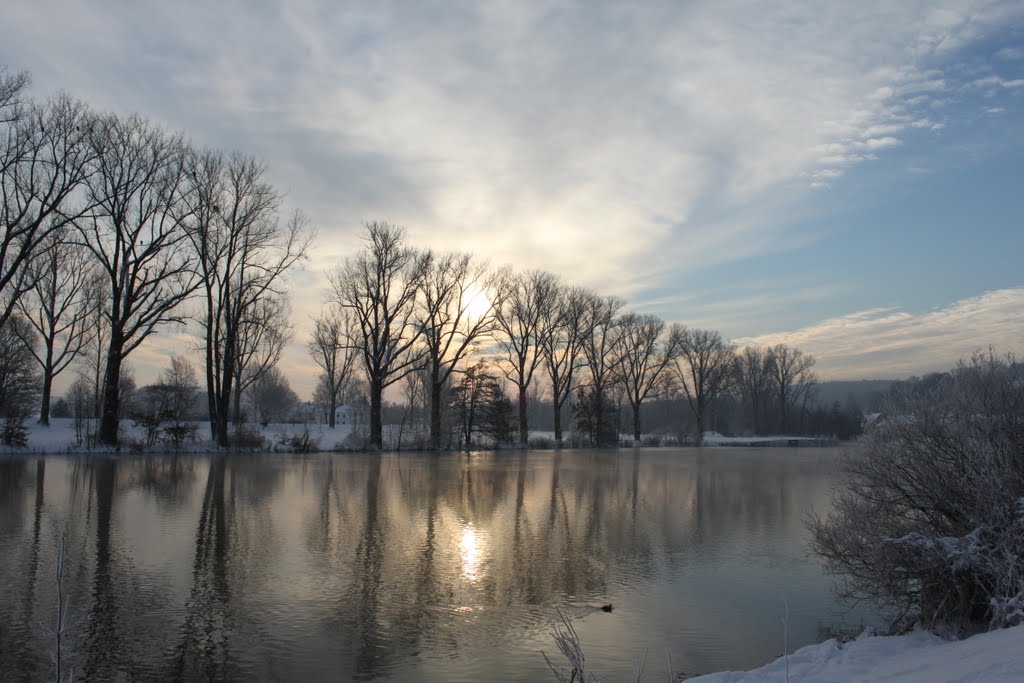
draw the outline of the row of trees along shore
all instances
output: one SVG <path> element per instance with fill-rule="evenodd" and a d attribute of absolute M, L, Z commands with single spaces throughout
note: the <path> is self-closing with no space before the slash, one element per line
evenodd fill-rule
<path fill-rule="evenodd" d="M 266 180 L 267 167 L 248 155 L 199 148 L 139 116 L 98 113 L 64 94 L 39 103 L 28 96 L 29 75 L 0 69 L 0 108 L 3 241 L 0 245 L 0 403 L 8 418 L 24 412 L 28 395 L 39 401 L 40 422 L 48 423 L 53 379 L 76 363 L 82 385 L 87 377 L 99 420 L 98 441 L 117 444 L 128 356 L 164 325 L 193 321 L 198 329 L 210 430 L 219 446 L 232 444 L 230 425 L 242 423 L 242 397 L 272 373 L 290 336 L 287 273 L 306 256 L 315 234 L 302 212 L 285 213 L 282 195 Z M 508 440 L 527 444 L 529 403 L 540 385 L 549 391 L 555 442 L 562 445 L 567 403 L 575 432 L 594 445 L 617 444 L 619 407 L 629 405 L 633 438 L 640 440 L 642 407 L 653 399 L 686 399 L 700 441 L 711 409 L 727 395 L 744 404 L 750 433 L 791 430 L 804 418 L 816 381 L 813 357 L 787 346 L 734 348 L 715 331 L 696 329 L 625 309 L 625 301 L 568 284 L 547 271 L 494 268 L 473 255 L 420 250 L 408 245 L 404 230 L 385 222 L 369 222 L 362 247 L 328 273 L 329 288 L 322 314 L 315 320 L 307 348 L 321 370 L 316 395 L 332 425 L 339 402 L 365 399 L 369 407 L 368 447 L 383 448 L 384 395 L 390 386 L 420 384 L 431 448 L 469 442 L 495 420 L 474 421 L 479 398 L 492 409 L 511 387 L 515 426 Z"/>
<path fill-rule="evenodd" d="M 489 372 L 497 372 L 514 393 L 515 442 L 528 443 L 531 388 L 541 384 L 547 391 L 556 445 L 564 442 L 563 412 L 570 398 L 575 430 L 591 445 L 618 444 L 618 407 L 624 402 L 630 408 L 632 438 L 640 441 L 642 408 L 647 400 L 683 397 L 694 417 L 698 443 L 713 405 L 725 396 L 739 397 L 750 408 L 752 432 L 757 433 L 769 422 L 782 432 L 792 425 L 794 412 L 805 414 L 816 381 L 813 357 L 785 345 L 737 350 L 716 332 L 667 323 L 652 315 L 626 311 L 624 301 L 565 283 L 548 271 L 491 269 L 470 254 L 418 251 L 407 244 L 403 230 L 386 222 L 367 223 L 365 248 L 329 273 L 330 292 L 324 314 L 316 320 L 310 350 L 321 369 L 319 394 L 330 418 L 346 389 L 361 374 L 365 379 L 369 405 L 369 445 L 382 447 L 384 391 L 403 380 L 411 387 L 406 393 L 410 404 L 417 401 L 416 385 L 421 384 L 431 448 L 441 448 L 457 434 L 464 443 L 473 437 L 465 422 L 468 382 L 483 389 Z"/>
<path fill-rule="evenodd" d="M 249 156 L 195 148 L 179 134 L 170 133 L 139 116 L 98 113 L 65 94 L 38 103 L 28 96 L 29 75 L 0 69 L 0 172 L 2 240 L 0 244 L 0 325 L 5 339 L 19 339 L 37 363 L 41 382 L 41 421 L 47 424 L 52 380 L 75 359 L 90 357 L 99 416 L 99 442 L 117 444 L 123 367 L 130 354 L 162 326 L 194 319 L 201 329 L 211 431 L 219 444 L 228 445 L 229 402 L 277 358 L 288 321 L 284 274 L 305 255 L 313 235 L 303 214 L 282 215 L 282 196 L 265 180 L 266 167 Z M 4 376 L 4 384 L 31 385 L 32 372 L 22 363 Z"/>

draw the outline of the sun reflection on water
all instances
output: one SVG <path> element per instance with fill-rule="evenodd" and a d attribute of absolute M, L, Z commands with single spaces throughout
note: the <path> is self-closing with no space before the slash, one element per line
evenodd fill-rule
<path fill-rule="evenodd" d="M 462 571 L 463 577 L 470 582 L 476 581 L 479 577 L 479 572 L 483 557 L 484 541 L 479 531 L 471 523 L 464 526 L 461 541 L 461 549 Z"/>

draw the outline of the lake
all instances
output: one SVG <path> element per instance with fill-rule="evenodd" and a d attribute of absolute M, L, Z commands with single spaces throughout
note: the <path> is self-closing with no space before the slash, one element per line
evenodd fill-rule
<path fill-rule="evenodd" d="M 675 674 L 753 667 L 782 654 L 786 605 L 790 649 L 816 641 L 825 628 L 857 623 L 871 614 L 848 611 L 834 602 L 829 578 L 807 553 L 803 520 L 810 509 L 827 512 L 841 449 L 666 448 L 604 451 L 509 451 L 466 454 L 359 454 L 107 457 L 7 457 L 0 459 L 0 671 L 4 680 L 39 680 L 51 675 L 52 637 L 45 631 L 56 615 L 55 559 L 61 533 L 66 535 L 65 588 L 71 600 L 69 637 L 76 680 L 293 680 L 554 681 L 541 653 L 562 665 L 550 634 L 560 611 L 573 622 L 583 643 L 588 670 L 623 681 L 646 654 L 646 681 L 665 681 L 670 660 Z"/>

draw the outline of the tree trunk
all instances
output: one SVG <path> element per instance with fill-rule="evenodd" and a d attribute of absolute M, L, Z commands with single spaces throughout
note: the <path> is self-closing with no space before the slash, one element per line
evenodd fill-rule
<path fill-rule="evenodd" d="M 468 451 L 472 443 L 472 436 L 475 424 L 477 406 L 478 394 L 479 389 L 475 381 L 473 382 L 465 409 L 464 424 L 465 447 Z"/>
<path fill-rule="evenodd" d="M 50 406 L 50 402 L 52 386 L 52 375 L 48 372 L 44 372 L 43 381 L 39 423 L 45 426 L 49 426 Z"/>
<path fill-rule="evenodd" d="M 528 444 L 528 420 L 526 411 L 527 407 L 527 387 L 524 385 L 520 385 L 518 395 L 518 403 L 519 441 L 520 445 L 525 446 Z"/>
<path fill-rule="evenodd" d="M 758 396 L 755 392 L 752 396 L 752 408 L 753 430 L 755 436 L 760 435 L 759 424 L 759 405 L 760 401 Z"/>
<path fill-rule="evenodd" d="M 225 337 L 222 349 L 218 349 L 216 353 L 222 353 L 221 364 L 221 376 L 219 380 L 219 392 L 216 397 L 217 411 L 217 438 L 219 445 L 227 448 L 230 444 L 228 429 L 232 393 L 235 392 L 235 411 L 234 422 L 237 426 L 240 421 L 240 392 L 241 386 L 240 377 L 236 377 L 236 368 L 237 352 L 234 332 L 230 328 Z"/>
<path fill-rule="evenodd" d="M 241 381 L 235 385 L 233 392 L 234 393 L 233 406 L 233 416 L 232 421 L 236 428 L 241 424 Z"/>
<path fill-rule="evenodd" d="M 42 393 L 39 419 L 39 423 L 45 426 L 49 426 L 50 406 L 50 401 L 53 377 L 53 339 L 45 339 L 45 362 L 42 369 Z"/>
<path fill-rule="evenodd" d="M 223 383 L 219 386 L 212 367 L 208 359 L 207 374 L 207 386 L 208 406 L 211 431 L 211 435 L 217 445 L 224 448 L 229 445 L 227 432 L 228 414 L 230 406 L 230 391 L 226 392 Z"/>
<path fill-rule="evenodd" d="M 228 426 L 229 422 L 228 417 L 231 401 L 231 394 L 229 390 L 224 390 L 220 396 L 216 397 L 217 420 L 216 425 L 216 439 L 218 444 L 223 447 L 229 446 L 230 442 L 228 432 Z"/>
<path fill-rule="evenodd" d="M 641 439 L 640 420 L 640 404 L 631 405 L 633 414 L 633 432 L 634 444 L 639 443 Z"/>
<path fill-rule="evenodd" d="M 433 450 L 439 450 L 441 446 L 441 408 L 442 384 L 434 373 L 431 382 L 430 445 Z"/>
<path fill-rule="evenodd" d="M 337 397 L 336 392 L 331 392 L 329 400 L 329 414 L 328 418 L 329 428 L 333 430 L 336 425 L 336 418 L 335 416 L 337 408 Z"/>
<path fill-rule="evenodd" d="M 122 362 L 120 350 L 123 342 L 121 330 L 111 330 L 111 337 L 104 377 L 102 408 L 99 435 L 100 443 L 108 445 L 117 445 L 118 437 L 120 402 L 120 373 Z"/>
<path fill-rule="evenodd" d="M 704 417 L 703 410 L 700 410 L 696 415 L 697 431 L 696 446 L 701 447 L 703 444 L 704 422 Z"/>
<path fill-rule="evenodd" d="M 785 394 L 780 394 L 780 433 L 785 434 L 787 433 L 787 413 L 786 398 Z"/>
<path fill-rule="evenodd" d="M 215 351 L 213 347 L 214 341 L 208 331 L 206 345 L 206 372 L 208 407 L 212 438 L 218 446 L 225 447 L 229 446 L 227 431 L 228 415 L 230 407 L 230 377 L 217 377 L 214 359 Z M 229 375 L 229 368 L 224 374 Z"/>
<path fill-rule="evenodd" d="M 101 371 L 101 357 L 98 351 L 93 376 L 93 394 L 92 417 L 97 419 L 101 417 L 102 413 Z"/>
<path fill-rule="evenodd" d="M 563 431 L 561 419 L 561 407 L 556 397 L 553 409 L 553 423 L 556 447 L 561 449 L 563 440 Z"/>
<path fill-rule="evenodd" d="M 373 380 L 370 385 L 370 447 L 381 451 L 383 447 L 382 426 L 382 393 L 383 389 L 379 380 Z"/>

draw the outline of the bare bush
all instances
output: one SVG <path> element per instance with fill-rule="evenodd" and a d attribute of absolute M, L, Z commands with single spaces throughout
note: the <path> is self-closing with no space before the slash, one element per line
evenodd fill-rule
<path fill-rule="evenodd" d="M 930 627 L 944 625 L 960 632 L 983 626 L 1006 626 L 1024 621 L 1024 465 L 1024 369 L 1011 357 L 998 359 L 991 350 L 961 362 L 945 381 L 928 392 L 909 392 L 894 398 L 884 419 L 844 461 L 845 482 L 835 495 L 833 512 L 825 519 L 816 516 L 809 520 L 813 550 L 823 558 L 828 569 L 841 577 L 837 590 L 841 598 L 869 600 L 895 612 L 897 626 L 919 621 Z"/>
<path fill-rule="evenodd" d="M 544 659 L 555 676 L 560 683 L 584 683 L 587 679 L 585 672 L 585 658 L 580 639 L 570 620 L 559 611 L 561 625 L 556 625 L 552 632 L 552 636 L 559 650 L 571 666 L 571 670 L 567 671 L 557 666 L 548 658 L 547 654 L 543 653 Z"/>
<path fill-rule="evenodd" d="M 0 324 L 0 417 L 13 421 L 23 423 L 32 412 L 39 395 L 40 381 L 32 353 L 32 346 L 35 340 L 31 327 L 21 317 L 13 316 Z"/>

